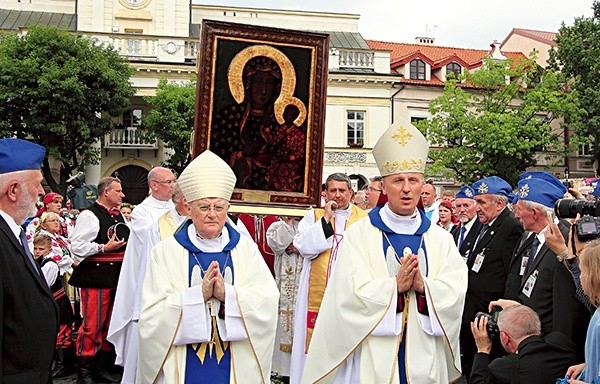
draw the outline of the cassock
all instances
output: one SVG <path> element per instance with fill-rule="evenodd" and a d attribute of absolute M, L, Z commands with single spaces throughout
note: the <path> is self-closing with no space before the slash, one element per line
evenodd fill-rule
<path fill-rule="evenodd" d="M 449 233 L 430 222 L 422 211 L 414 218 L 401 217 L 391 212 L 387 206 L 373 208 L 368 217 L 357 222 L 346 230 L 343 243 L 327 287 L 308 353 L 302 383 L 347 383 L 447 383 L 460 378 L 459 330 L 467 283 L 467 269 Z M 419 266 L 425 286 L 426 312 L 417 309 L 417 298 L 413 289 L 403 298 L 403 311 L 396 311 L 399 304 L 395 273 L 389 259 L 406 253 L 405 247 L 419 256 Z"/>
<path fill-rule="evenodd" d="M 136 294 L 139 273 L 145 263 L 144 259 L 149 255 L 145 240 L 149 228 L 157 221 L 159 217 L 175 207 L 172 200 L 162 201 L 150 196 L 132 210 L 130 225 L 131 230 L 124 257 L 116 292 L 114 305 L 109 327 L 107 339 L 115 346 L 116 358 L 115 363 L 125 367 L 122 384 L 135 384 L 135 362 L 136 356 L 135 350 L 137 335 L 137 328 L 134 322 L 138 320 L 134 313 L 140 310 L 135 310 Z"/>
<path fill-rule="evenodd" d="M 143 285 L 139 326 L 139 353 L 137 383 L 237 383 L 269 383 L 270 377 L 271 361 L 275 337 L 279 294 L 275 283 L 256 245 L 233 229 L 231 225 L 226 223 L 221 236 L 216 239 L 209 240 L 198 238 L 193 223 L 189 219 L 175 235 L 160 242 L 152 251 Z M 202 275 L 212 260 L 217 260 L 225 281 L 225 305 L 213 298 L 205 302 L 202 293 Z"/>

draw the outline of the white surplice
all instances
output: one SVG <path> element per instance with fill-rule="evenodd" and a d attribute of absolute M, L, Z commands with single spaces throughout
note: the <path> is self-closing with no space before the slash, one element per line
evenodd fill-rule
<path fill-rule="evenodd" d="M 308 300 L 308 292 L 311 267 L 311 261 L 324 251 L 332 248 L 334 236 L 341 240 L 344 230 L 351 211 L 351 204 L 346 210 L 337 209 L 334 214 L 335 224 L 335 235 L 325 239 L 321 220 L 315 221 L 314 210 L 309 210 L 299 223 L 298 228 L 298 233 L 294 239 L 294 245 L 304 259 L 296 303 L 294 322 L 294 341 L 292 348 L 290 375 L 290 384 L 299 384 L 302 377 L 306 358 L 305 349 Z M 332 253 L 331 258 L 337 257 Z"/>
<path fill-rule="evenodd" d="M 131 214 L 130 228 L 131 230 L 126 249 L 117 287 L 114 306 L 110 322 L 107 339 L 115 346 L 116 358 L 115 363 L 125 367 L 122 384 L 135 384 L 135 360 L 138 354 L 127 352 L 135 348 L 137 331 L 132 323 L 138 319 L 134 317 L 138 276 L 145 259 L 149 256 L 149 250 L 145 245 L 146 234 L 153 223 L 157 221 L 160 216 L 174 208 L 173 200 L 161 201 L 152 196 L 148 196 L 143 202 L 135 207 Z"/>

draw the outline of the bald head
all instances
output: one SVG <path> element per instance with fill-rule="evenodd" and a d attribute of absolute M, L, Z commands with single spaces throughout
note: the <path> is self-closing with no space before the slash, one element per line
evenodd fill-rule
<path fill-rule="evenodd" d="M 151 195 L 158 200 L 162 201 L 166 201 L 172 198 L 172 191 L 176 181 L 175 177 L 172 172 L 172 171 L 167 168 L 161 167 L 154 167 L 148 174 L 148 181 L 149 187 L 151 191 Z"/>

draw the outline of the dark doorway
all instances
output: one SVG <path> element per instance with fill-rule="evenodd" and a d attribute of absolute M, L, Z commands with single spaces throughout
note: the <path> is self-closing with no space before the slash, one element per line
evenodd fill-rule
<path fill-rule="evenodd" d="M 124 197 L 123 202 L 127 202 L 136 205 L 142 202 L 147 197 L 149 189 L 147 178 L 149 171 L 142 167 L 133 165 L 127 165 L 116 170 L 111 176 L 116 177 L 120 179 L 125 197 Z"/>

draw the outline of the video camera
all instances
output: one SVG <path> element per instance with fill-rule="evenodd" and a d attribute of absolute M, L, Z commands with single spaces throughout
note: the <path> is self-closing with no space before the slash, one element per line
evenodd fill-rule
<path fill-rule="evenodd" d="M 490 314 L 483 312 L 477 312 L 475 318 L 485 317 L 488 319 L 487 328 L 487 332 L 490 340 L 495 341 L 493 340 L 499 341 L 500 332 L 498 326 L 498 318 L 499 314 L 502 310 L 502 308 L 498 306 L 493 306 Z"/>
<path fill-rule="evenodd" d="M 575 218 L 577 214 L 581 214 L 581 219 L 574 223 L 578 237 L 582 241 L 586 241 L 600 237 L 600 203 L 597 201 L 593 201 L 570 199 L 560 199 L 555 204 L 554 209 L 557 217 L 562 218 Z"/>

